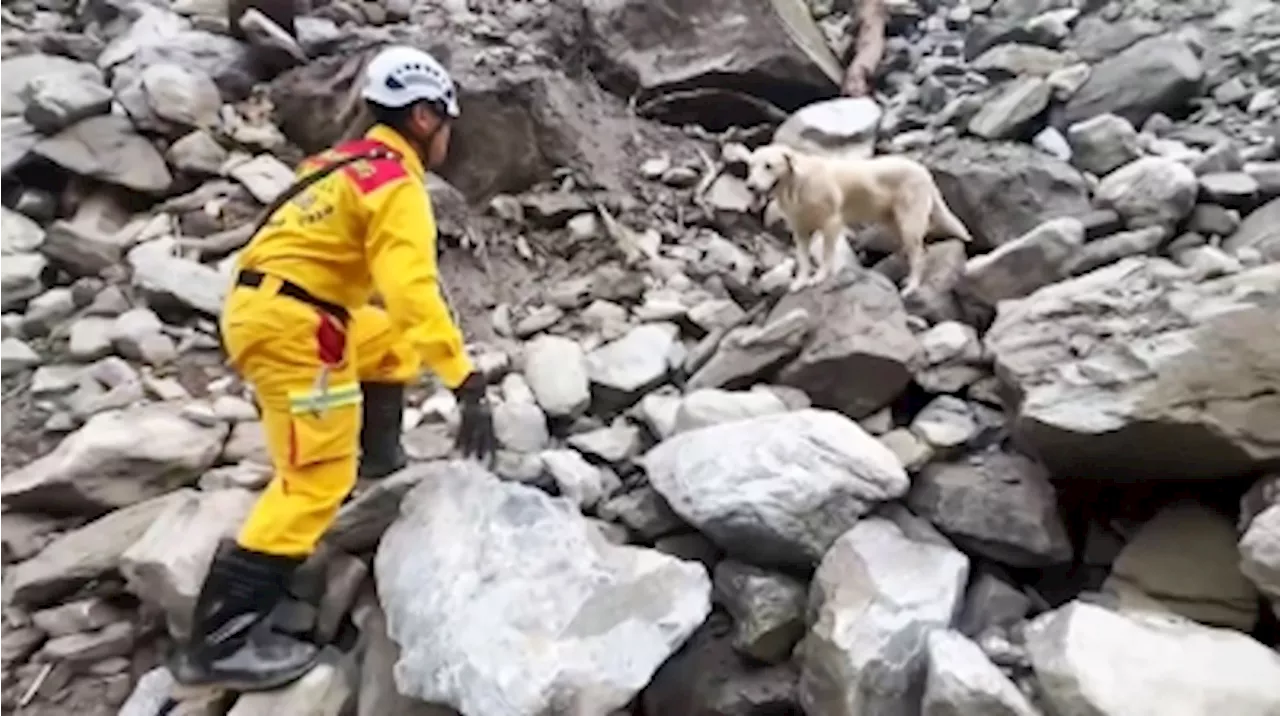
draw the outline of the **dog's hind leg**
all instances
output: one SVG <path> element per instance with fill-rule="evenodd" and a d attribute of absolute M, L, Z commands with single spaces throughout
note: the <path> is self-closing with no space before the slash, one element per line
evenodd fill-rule
<path fill-rule="evenodd" d="M 909 201 L 901 201 L 894 207 L 894 222 L 902 250 L 907 260 L 909 268 L 908 276 L 902 292 L 904 296 L 909 295 L 918 290 L 923 280 L 925 252 L 925 239 L 930 223 L 929 207 L 923 204 Z"/>
<path fill-rule="evenodd" d="M 934 185 L 930 205 L 929 224 L 930 222 L 929 233 L 941 237 L 955 237 L 967 242 L 972 242 L 972 237 L 967 228 L 951 210 L 945 202 L 939 190 Z"/>

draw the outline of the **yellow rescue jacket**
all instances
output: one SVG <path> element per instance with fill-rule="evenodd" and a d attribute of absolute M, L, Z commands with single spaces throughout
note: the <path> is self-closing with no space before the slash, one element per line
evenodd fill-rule
<path fill-rule="evenodd" d="M 314 297 L 352 310 L 368 303 L 375 290 L 382 296 L 393 327 L 420 355 L 423 363 L 437 373 L 450 389 L 458 386 L 473 369 L 459 329 L 453 322 L 439 289 L 436 255 L 437 230 L 426 187 L 426 172 L 417 154 L 400 134 L 383 124 L 369 129 L 364 138 L 344 143 L 303 162 L 297 170 L 300 177 L 348 156 L 368 154 L 372 149 L 390 149 L 399 159 L 358 160 L 316 182 L 275 212 L 238 256 L 238 269 L 253 269 L 296 284 Z"/>

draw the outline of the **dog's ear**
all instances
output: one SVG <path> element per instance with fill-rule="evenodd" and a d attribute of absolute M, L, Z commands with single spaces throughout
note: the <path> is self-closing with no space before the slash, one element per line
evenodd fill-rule
<path fill-rule="evenodd" d="M 786 172 L 789 176 L 794 173 L 794 156 L 792 152 L 788 151 L 784 151 L 782 154 L 786 168 Z"/>

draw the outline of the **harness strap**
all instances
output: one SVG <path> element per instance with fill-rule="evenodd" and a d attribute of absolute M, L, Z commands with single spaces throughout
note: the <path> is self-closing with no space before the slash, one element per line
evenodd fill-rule
<path fill-rule="evenodd" d="M 258 233 L 278 210 L 308 188 L 338 170 L 359 161 L 370 160 L 400 160 L 399 154 L 387 148 L 375 148 L 364 152 L 344 157 L 321 167 L 317 170 L 298 179 L 273 200 L 264 210 L 254 227 L 251 236 Z"/>

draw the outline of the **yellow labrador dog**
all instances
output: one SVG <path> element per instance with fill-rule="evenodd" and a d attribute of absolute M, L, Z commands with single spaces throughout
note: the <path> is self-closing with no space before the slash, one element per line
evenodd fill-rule
<path fill-rule="evenodd" d="M 826 281 L 833 272 L 837 242 L 848 225 L 856 223 L 880 223 L 892 230 L 908 262 L 909 273 L 902 292 L 907 296 L 918 289 L 923 277 L 924 244 L 927 236 L 947 236 L 972 241 L 968 230 L 946 205 L 929 170 L 919 162 L 903 157 L 889 156 L 864 159 L 820 157 L 775 143 L 757 148 L 747 158 L 747 184 L 754 192 L 775 197 L 792 233 L 796 251 L 797 272 L 790 289 L 794 291 Z M 821 232 L 824 240 L 821 264 L 811 276 L 810 247 L 815 232 Z"/>

